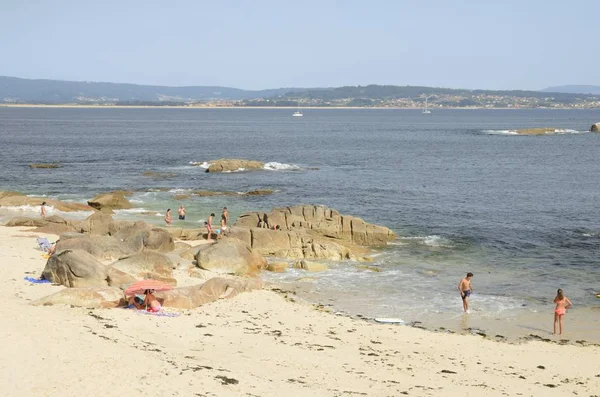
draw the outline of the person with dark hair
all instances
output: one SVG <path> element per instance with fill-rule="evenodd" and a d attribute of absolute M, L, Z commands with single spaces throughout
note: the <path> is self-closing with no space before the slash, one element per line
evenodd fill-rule
<path fill-rule="evenodd" d="M 465 313 L 469 313 L 469 307 L 468 298 L 472 293 L 473 289 L 471 285 L 471 281 L 474 273 L 468 272 L 466 277 L 461 280 L 458 285 L 458 289 L 460 293 L 463 303 L 463 309 Z"/>
<path fill-rule="evenodd" d="M 46 201 L 42 202 L 40 212 L 41 210 L 41 217 L 44 218 L 46 217 L 46 202 L 44 202 Z"/>
<path fill-rule="evenodd" d="M 556 335 L 557 333 L 557 328 L 559 328 L 559 334 L 562 335 L 563 327 L 563 318 L 566 313 L 566 309 L 572 307 L 572 303 L 563 293 L 563 289 L 557 289 L 557 295 L 553 301 L 556 305 L 554 312 L 554 330 L 553 334 Z"/>

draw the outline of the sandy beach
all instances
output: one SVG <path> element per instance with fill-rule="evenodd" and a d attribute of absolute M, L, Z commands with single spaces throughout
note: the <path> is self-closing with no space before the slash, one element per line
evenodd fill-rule
<path fill-rule="evenodd" d="M 87 309 L 62 306 L 34 307 L 29 302 L 64 288 L 45 284 L 32 284 L 24 280 L 25 276 L 39 276 L 46 262 L 36 247 L 35 236 L 29 229 L 0 227 L 0 276 L 6 292 L 2 303 L 3 321 L 0 333 L 4 355 L 0 362 L 1 386 L 6 396 L 120 396 L 124 395 L 189 396 L 394 396 L 494 396 L 513 395 L 534 396 L 597 395 L 600 388 L 600 347 L 568 345 L 536 341 L 523 344 L 501 343 L 474 335 L 443 334 L 405 326 L 382 325 L 330 313 L 324 308 L 296 301 L 293 295 L 272 289 L 240 294 L 231 300 L 220 300 L 191 311 L 182 311 L 178 317 L 156 317 L 121 309 Z"/>

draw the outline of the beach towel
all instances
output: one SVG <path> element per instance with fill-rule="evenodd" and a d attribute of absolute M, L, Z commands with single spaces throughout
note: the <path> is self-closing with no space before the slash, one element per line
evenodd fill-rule
<path fill-rule="evenodd" d="M 25 278 L 24 276 L 24 280 L 29 281 L 29 282 L 38 284 L 45 283 L 50 283 L 50 281 L 49 280 L 33 278 L 33 277 L 26 276 Z"/>
<path fill-rule="evenodd" d="M 140 314 L 150 315 L 164 317 L 176 317 L 180 316 L 180 313 L 173 312 L 169 312 L 162 310 L 158 312 L 151 312 L 144 310 L 136 310 L 137 313 Z"/>

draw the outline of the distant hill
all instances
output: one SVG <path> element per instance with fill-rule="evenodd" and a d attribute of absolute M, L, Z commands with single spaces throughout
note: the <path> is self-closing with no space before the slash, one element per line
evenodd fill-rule
<path fill-rule="evenodd" d="M 144 85 L 98 82 L 82 82 L 36 79 L 26 79 L 0 76 L 0 103 L 103 103 L 126 102 L 182 102 L 219 99 L 226 100 L 238 100 L 278 96 L 287 93 L 306 90 L 298 88 L 285 88 L 255 91 L 216 86 L 199 86 L 177 87 Z"/>
<path fill-rule="evenodd" d="M 307 106 L 410 107 L 421 107 L 427 96 L 430 106 L 447 107 L 566 107 L 570 106 L 597 107 L 600 100 L 600 86 L 598 96 L 578 93 L 561 93 L 551 88 L 549 92 L 515 90 L 509 91 L 487 90 L 474 90 L 413 86 L 373 85 L 363 86 L 349 86 L 330 88 L 283 88 L 260 90 L 247 90 L 216 86 L 198 86 L 176 87 L 98 82 L 83 82 L 19 78 L 0 76 L 0 103 L 53 104 L 156 105 L 174 105 L 218 100 L 231 102 L 241 106 L 295 106 L 299 104 Z"/>
<path fill-rule="evenodd" d="M 588 85 L 565 85 L 563 86 L 559 86 L 549 87 L 542 90 L 544 92 L 549 92 L 579 94 L 585 94 L 600 95 L 600 86 Z"/>
<path fill-rule="evenodd" d="M 312 89 L 307 89 L 293 93 L 288 93 L 287 96 L 294 96 L 313 99 L 332 100 L 344 98 L 359 98 L 378 99 L 401 98 L 408 98 L 421 97 L 425 95 L 456 95 L 473 97 L 479 95 L 486 95 L 507 96 L 519 98 L 544 98 L 549 97 L 548 93 L 537 91 L 511 90 L 475 90 L 412 86 L 370 85 L 366 86 L 349 86 L 327 89 L 328 90 L 320 89 L 316 90 Z M 568 102 L 578 98 L 588 97 L 590 95 L 582 94 L 552 92 L 553 100 L 557 102 Z"/>

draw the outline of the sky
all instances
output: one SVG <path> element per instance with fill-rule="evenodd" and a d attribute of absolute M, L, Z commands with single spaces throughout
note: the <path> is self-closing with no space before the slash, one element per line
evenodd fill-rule
<path fill-rule="evenodd" d="M 475 89 L 540 89 L 550 86 L 573 84 L 600 85 L 600 35 L 598 28 L 599 0 L 390 0 L 346 1 L 189 0 L 160 1 L 84 0 L 0 0 L 0 75 L 20 77 L 180 86 L 213 85 L 250 89 L 289 87 L 327 87 L 374 84 L 411 85 Z"/>

